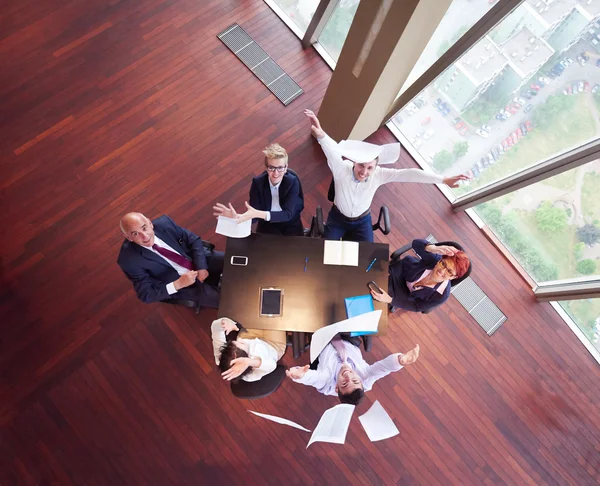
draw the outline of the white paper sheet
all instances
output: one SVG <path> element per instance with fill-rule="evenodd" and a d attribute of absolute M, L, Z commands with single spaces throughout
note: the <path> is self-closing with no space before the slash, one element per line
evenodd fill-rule
<path fill-rule="evenodd" d="M 310 430 L 303 427 L 296 423 L 286 419 L 266 414 L 259 413 L 254 411 L 248 410 L 249 412 L 258 416 L 277 423 L 290 426 L 307 432 L 311 432 Z"/>
<path fill-rule="evenodd" d="M 326 442 L 331 443 L 344 444 L 347 432 L 355 406 L 348 404 L 340 404 L 330 409 L 326 410 L 322 416 L 309 441 L 307 448 L 314 442 Z"/>
<path fill-rule="evenodd" d="M 325 347 L 335 335 L 341 332 L 352 332 L 361 331 L 376 332 L 378 327 L 379 320 L 382 312 L 380 309 L 370 312 L 323 327 L 316 331 L 312 336 L 310 350 L 310 360 L 312 364 Z"/>
<path fill-rule="evenodd" d="M 323 263 L 327 265 L 335 265 L 358 266 L 359 246 L 358 242 L 327 240 L 324 243 L 324 254 Z"/>
<path fill-rule="evenodd" d="M 232 218 L 228 218 L 223 216 L 219 216 L 217 222 L 216 233 L 224 235 L 228 237 L 237 238 L 245 238 L 251 234 L 251 229 L 252 221 L 250 220 L 246 221 L 242 223 L 238 224 L 236 220 Z"/>
<path fill-rule="evenodd" d="M 358 417 L 367 435 L 372 442 L 389 438 L 399 434 L 399 431 L 389 415 L 382 406 L 379 401 L 375 401 L 368 411 L 364 414 Z"/>

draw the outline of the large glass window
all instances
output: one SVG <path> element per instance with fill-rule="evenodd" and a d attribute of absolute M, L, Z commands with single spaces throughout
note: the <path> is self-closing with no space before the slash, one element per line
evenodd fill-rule
<path fill-rule="evenodd" d="M 337 61 L 348 33 L 359 4 L 361 0 L 339 0 L 330 18 L 318 39 L 319 44 L 324 48 L 334 61 Z"/>
<path fill-rule="evenodd" d="M 477 213 L 519 262 L 538 283 L 600 274 L 600 161 L 595 161 L 474 207 Z"/>
<path fill-rule="evenodd" d="M 558 302 L 559 304 L 571 318 L 596 350 L 600 351 L 600 299 L 588 299 Z"/>
<path fill-rule="evenodd" d="M 319 3 L 320 0 L 269 0 L 269 3 L 275 4 L 290 21 L 299 29 L 299 33 L 303 34 L 307 29 Z"/>
<path fill-rule="evenodd" d="M 534 2 L 525 1 L 469 50 L 393 118 L 393 122 L 417 159 L 428 164 L 438 173 L 444 174 L 468 172 L 474 179 L 454 192 L 459 195 L 517 172 L 596 138 L 600 135 L 600 23 L 593 21 L 599 15 L 594 3 L 570 1 L 553 1 L 540 10 Z"/>

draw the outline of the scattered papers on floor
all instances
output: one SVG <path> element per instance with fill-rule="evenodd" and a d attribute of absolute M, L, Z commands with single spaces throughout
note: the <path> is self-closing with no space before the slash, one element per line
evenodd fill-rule
<path fill-rule="evenodd" d="M 325 411 L 321 418 L 310 439 L 307 448 L 314 442 L 324 442 L 340 444 L 344 444 L 347 432 L 355 406 L 348 404 L 340 404 Z"/>
<path fill-rule="evenodd" d="M 399 431 L 391 418 L 381 405 L 379 401 L 375 401 L 368 411 L 364 414 L 358 417 L 369 439 L 373 442 L 389 438 L 399 434 Z"/>
<path fill-rule="evenodd" d="M 254 411 L 248 410 L 251 413 L 258 416 L 277 423 L 290 426 L 307 432 L 311 432 L 311 430 L 305 428 L 296 423 L 286 419 L 271 415 L 259 413 Z"/>

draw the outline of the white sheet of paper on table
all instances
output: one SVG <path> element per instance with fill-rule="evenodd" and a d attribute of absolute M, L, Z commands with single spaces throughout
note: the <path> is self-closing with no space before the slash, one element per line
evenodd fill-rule
<path fill-rule="evenodd" d="M 311 363 L 315 361 L 325 347 L 335 335 L 341 332 L 357 332 L 361 331 L 372 332 L 376 332 L 382 311 L 380 309 L 370 312 L 323 327 L 316 331 L 311 338 L 310 357 Z"/>
<path fill-rule="evenodd" d="M 355 406 L 348 404 L 340 404 L 325 411 L 321 418 L 310 439 L 307 448 L 314 442 L 326 442 L 331 443 L 344 444 L 347 432 Z"/>
<path fill-rule="evenodd" d="M 249 412 L 258 416 L 277 423 L 290 426 L 307 432 L 311 432 L 311 430 L 305 428 L 296 423 L 289 420 L 275 416 L 270 415 L 248 410 Z"/>
<path fill-rule="evenodd" d="M 237 222 L 235 219 L 222 216 L 219 216 L 217 220 L 217 226 L 215 232 L 229 237 L 236 238 L 243 238 L 248 237 L 251 233 L 251 229 L 252 221 L 250 220 L 244 222 L 239 224 Z"/>
<path fill-rule="evenodd" d="M 358 417 L 369 439 L 373 442 L 389 438 L 399 434 L 399 431 L 389 415 L 382 406 L 379 401 L 375 401 L 368 411 L 364 414 Z"/>

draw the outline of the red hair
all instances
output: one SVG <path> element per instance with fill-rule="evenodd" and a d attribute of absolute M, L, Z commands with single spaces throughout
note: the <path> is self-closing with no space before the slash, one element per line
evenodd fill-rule
<path fill-rule="evenodd" d="M 453 256 L 447 256 L 443 258 L 453 261 L 455 266 L 456 278 L 462 277 L 468 270 L 470 265 L 470 261 L 468 257 L 465 252 L 461 251 L 457 251 Z"/>

